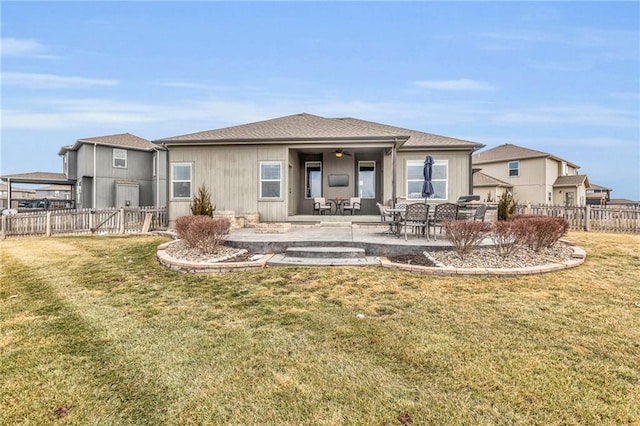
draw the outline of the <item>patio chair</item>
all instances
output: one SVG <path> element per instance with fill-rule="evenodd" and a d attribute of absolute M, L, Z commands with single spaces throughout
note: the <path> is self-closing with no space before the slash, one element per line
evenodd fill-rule
<path fill-rule="evenodd" d="M 360 197 L 352 197 L 348 200 L 350 201 L 345 201 L 342 206 L 343 212 L 350 211 L 352 216 L 355 212 L 356 212 L 360 210 L 361 205 L 361 201 Z"/>
<path fill-rule="evenodd" d="M 473 221 L 477 221 L 476 220 L 484 222 L 487 209 L 488 209 L 488 205 L 486 204 L 481 204 L 476 210 L 473 216 Z"/>
<path fill-rule="evenodd" d="M 326 201 L 324 197 L 315 197 L 314 200 L 313 211 L 314 215 L 317 211 L 319 215 L 320 214 L 325 214 L 328 210 L 330 213 L 331 209 L 331 204 Z"/>
<path fill-rule="evenodd" d="M 427 241 L 429 239 L 428 230 L 427 228 L 428 220 L 429 205 L 425 203 L 413 203 L 407 205 L 404 216 L 401 220 L 400 226 L 404 226 L 404 231 L 405 241 L 407 241 L 407 236 L 408 228 L 412 227 L 414 231 L 418 230 L 418 237 L 421 234 L 426 234 Z"/>
<path fill-rule="evenodd" d="M 459 206 L 454 203 L 443 203 L 435 206 L 433 218 L 429 219 L 429 226 L 433 227 L 434 240 L 436 240 L 436 227 L 440 227 L 440 233 L 442 233 L 442 227 L 444 223 L 449 221 L 453 221 L 457 219 L 458 211 Z"/>

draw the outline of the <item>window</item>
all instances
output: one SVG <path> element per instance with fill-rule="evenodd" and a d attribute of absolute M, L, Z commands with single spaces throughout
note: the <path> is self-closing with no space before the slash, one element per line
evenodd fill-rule
<path fill-rule="evenodd" d="M 260 199 L 279 199 L 281 195 L 282 165 L 281 162 L 260 162 Z"/>
<path fill-rule="evenodd" d="M 322 196 L 322 162 L 305 162 L 305 189 L 306 187 L 305 197 L 308 199 Z"/>
<path fill-rule="evenodd" d="M 406 173 L 407 179 L 407 190 L 406 194 L 408 199 L 417 199 L 422 198 L 422 188 L 424 181 L 423 172 L 424 160 L 408 160 Z M 448 199 L 448 160 L 435 160 L 432 169 L 432 182 L 434 190 L 434 194 L 428 199 L 433 200 L 444 200 Z"/>
<path fill-rule="evenodd" d="M 508 163 L 508 176 L 511 177 L 518 177 L 519 175 L 519 161 L 511 161 L 509 162 Z"/>
<path fill-rule="evenodd" d="M 113 167 L 116 168 L 127 168 L 127 151 L 122 149 L 113 149 Z"/>
<path fill-rule="evenodd" d="M 192 163 L 173 163 L 171 167 L 171 198 L 181 198 L 190 199 L 192 196 Z"/>
<path fill-rule="evenodd" d="M 157 160 L 158 153 L 157 152 L 153 154 L 152 171 L 152 177 L 154 177 L 156 176 Z"/>
<path fill-rule="evenodd" d="M 371 199 L 375 198 L 375 161 L 358 161 L 358 180 L 359 184 L 358 195 L 359 197 L 367 199 Z"/>

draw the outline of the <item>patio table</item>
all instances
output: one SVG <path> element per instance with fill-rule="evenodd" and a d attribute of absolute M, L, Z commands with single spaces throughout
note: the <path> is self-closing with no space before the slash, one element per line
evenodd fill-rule
<path fill-rule="evenodd" d="M 342 206 L 345 201 L 345 199 L 343 198 L 336 198 L 334 199 L 330 199 L 329 201 L 333 203 L 335 206 L 335 207 L 334 215 L 341 214 L 342 216 L 343 212 Z"/>

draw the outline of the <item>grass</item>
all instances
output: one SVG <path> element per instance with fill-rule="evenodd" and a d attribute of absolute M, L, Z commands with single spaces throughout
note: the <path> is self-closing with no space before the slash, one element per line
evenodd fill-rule
<path fill-rule="evenodd" d="M 640 424 L 640 236 L 572 232 L 569 237 L 587 250 L 588 258 L 582 267 L 546 275 L 502 279 L 427 277 L 379 268 L 273 268 L 222 275 L 184 275 L 161 268 L 155 260 L 155 248 L 163 239 L 147 237 L 90 237 L 7 240 L 0 243 L 0 424 L 215 424 L 270 425 L 293 424 L 334 425 L 497 424 Z"/>

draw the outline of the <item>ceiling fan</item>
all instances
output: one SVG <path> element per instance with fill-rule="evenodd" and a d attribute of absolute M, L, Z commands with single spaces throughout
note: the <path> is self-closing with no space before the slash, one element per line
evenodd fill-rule
<path fill-rule="evenodd" d="M 340 158 L 344 155 L 348 156 L 352 156 L 352 154 L 342 150 L 343 149 L 337 149 L 336 148 L 335 153 L 336 158 Z"/>

